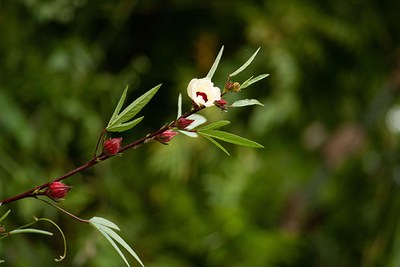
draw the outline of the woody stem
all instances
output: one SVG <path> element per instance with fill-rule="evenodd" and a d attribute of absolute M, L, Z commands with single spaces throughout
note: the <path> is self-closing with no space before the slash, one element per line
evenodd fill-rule
<path fill-rule="evenodd" d="M 27 191 L 12 197 L 7 198 L 1 201 L 0 202 L 0 206 L 8 204 L 26 198 L 31 197 L 35 197 L 38 195 L 38 191 L 42 190 L 48 187 L 52 182 L 56 182 L 64 180 L 80 172 L 84 171 L 105 160 L 109 159 L 112 155 L 108 156 L 102 153 L 98 156 L 96 156 L 88 162 L 78 167 L 51 181 L 35 187 Z M 158 135 L 169 129 L 170 127 L 174 127 L 179 118 L 164 126 L 158 130 L 129 144 L 121 148 L 117 153 L 121 153 L 129 149 L 134 149 L 144 144 L 153 139 Z M 203 107 L 197 107 L 181 115 L 180 118 L 185 118 L 205 108 Z M 103 131 L 99 139 L 100 140 L 106 131 Z"/>

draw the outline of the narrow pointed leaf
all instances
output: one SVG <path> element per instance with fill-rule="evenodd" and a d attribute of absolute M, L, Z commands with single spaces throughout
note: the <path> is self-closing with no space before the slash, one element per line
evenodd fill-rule
<path fill-rule="evenodd" d="M 111 229 L 104 226 L 101 226 L 102 230 L 108 234 L 111 238 L 117 242 L 129 252 L 143 267 L 144 265 L 138 256 L 130 246 L 114 231 Z"/>
<path fill-rule="evenodd" d="M 132 121 L 116 125 L 111 126 L 107 128 L 107 131 L 112 132 L 122 132 L 128 130 L 132 128 L 142 121 L 144 117 L 145 116 L 142 116 Z"/>
<path fill-rule="evenodd" d="M 53 233 L 46 231 L 38 229 L 30 228 L 26 228 L 22 229 L 18 229 L 10 231 L 9 234 L 11 235 L 15 234 L 30 233 L 40 234 L 52 236 L 53 234 Z"/>
<path fill-rule="evenodd" d="M 269 76 L 269 74 L 262 74 L 254 78 L 252 77 L 247 80 L 241 84 L 240 89 L 243 89 L 249 86 L 254 83 L 259 81 Z"/>
<path fill-rule="evenodd" d="M 202 127 L 198 129 L 200 130 L 198 131 L 203 131 L 219 128 L 224 126 L 230 124 L 230 121 L 224 120 L 220 120 L 222 121 L 218 121 Z"/>
<path fill-rule="evenodd" d="M 92 217 L 90 220 L 90 222 L 99 224 L 116 230 L 120 230 L 120 229 L 117 225 L 110 221 L 104 218 L 100 217 Z"/>
<path fill-rule="evenodd" d="M 243 82 L 240 86 L 241 90 L 242 89 L 247 87 L 249 82 L 253 79 L 254 76 L 251 76 L 250 78 Z"/>
<path fill-rule="evenodd" d="M 118 253 L 120 256 L 124 261 L 127 266 L 130 267 L 130 266 L 126 258 L 120 249 L 114 241 L 103 229 L 104 226 L 91 222 L 90 224 L 94 227 L 105 237 Z"/>
<path fill-rule="evenodd" d="M 220 59 L 221 59 L 224 48 L 224 46 L 222 46 L 213 64 L 206 77 L 207 78 L 212 79 L 213 76 L 218 66 Z"/>
<path fill-rule="evenodd" d="M 161 84 L 159 84 L 148 91 L 144 94 L 138 98 L 121 112 L 119 115 L 117 115 L 115 119 L 110 126 L 117 125 L 128 121 L 136 115 L 151 99 L 157 92 L 158 90 L 161 86 Z"/>
<path fill-rule="evenodd" d="M 127 93 L 128 89 L 128 85 L 127 85 L 116 107 L 108 124 L 108 126 L 112 124 L 116 117 L 119 113 L 121 109 L 126 98 Z"/>
<path fill-rule="evenodd" d="M 181 117 L 182 113 L 182 94 L 180 93 L 178 97 L 178 105 L 177 118 Z"/>
<path fill-rule="evenodd" d="M 212 138 L 208 136 L 203 134 L 200 131 L 200 134 L 208 140 L 215 145 L 225 153 L 229 156 L 230 156 L 230 153 L 220 144 Z"/>
<path fill-rule="evenodd" d="M 258 52 L 259 52 L 260 48 L 260 46 L 253 55 L 238 69 L 229 75 L 231 77 L 232 77 L 238 74 L 248 67 L 254 59 Z"/>
<path fill-rule="evenodd" d="M 9 214 L 11 211 L 12 210 L 9 210 L 3 215 L 2 216 L 0 219 L 0 222 L 4 220 Z"/>
<path fill-rule="evenodd" d="M 233 107 L 241 107 L 254 105 L 258 105 L 265 106 L 257 100 L 255 99 L 243 99 L 241 100 L 236 101 L 230 106 Z"/>
<path fill-rule="evenodd" d="M 118 226 L 112 222 L 104 218 L 98 217 L 92 217 L 94 218 L 90 219 L 90 224 L 93 226 L 102 233 L 117 251 L 123 259 L 128 266 L 129 266 L 129 264 L 126 259 L 125 257 L 117 245 L 114 241 L 118 243 L 128 251 L 142 266 L 144 266 L 142 262 L 138 256 L 128 244 L 112 229 L 119 230 L 120 230 Z"/>
<path fill-rule="evenodd" d="M 243 146 L 257 148 L 263 148 L 263 146 L 262 145 L 250 140 L 230 133 L 218 130 L 209 130 L 205 131 L 202 131 L 201 133 L 210 137 L 224 141 L 230 143 Z"/>

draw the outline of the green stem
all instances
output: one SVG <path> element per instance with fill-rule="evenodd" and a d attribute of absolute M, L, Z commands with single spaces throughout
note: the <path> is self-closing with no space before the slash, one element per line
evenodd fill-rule
<path fill-rule="evenodd" d="M 98 139 L 94 152 L 93 157 L 93 159 L 95 159 L 97 155 L 97 151 L 100 143 L 105 134 L 106 134 L 107 130 L 105 128 L 101 133 L 101 134 Z"/>
<path fill-rule="evenodd" d="M 36 199 L 37 199 L 46 203 L 56 208 L 62 212 L 73 218 L 78 221 L 84 223 L 89 223 L 89 220 L 82 219 L 75 215 L 69 212 L 58 206 L 53 203 L 41 198 L 36 197 Z"/>

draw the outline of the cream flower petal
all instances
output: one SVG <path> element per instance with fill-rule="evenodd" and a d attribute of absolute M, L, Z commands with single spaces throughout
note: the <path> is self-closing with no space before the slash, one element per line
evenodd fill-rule
<path fill-rule="evenodd" d="M 214 105 L 214 101 L 219 100 L 221 96 L 221 92 L 219 88 L 214 86 L 213 82 L 209 78 L 205 78 L 199 79 L 195 78 L 190 81 L 188 85 L 187 91 L 189 96 L 198 106 L 202 106 L 209 107 Z"/>

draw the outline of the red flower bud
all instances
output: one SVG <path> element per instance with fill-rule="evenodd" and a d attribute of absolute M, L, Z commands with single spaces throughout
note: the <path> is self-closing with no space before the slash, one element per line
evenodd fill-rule
<path fill-rule="evenodd" d="M 158 135 L 154 138 L 158 141 L 162 143 L 168 143 L 172 138 L 178 134 L 177 132 L 171 130 L 167 130 Z"/>
<path fill-rule="evenodd" d="M 66 185 L 61 182 L 52 182 L 47 188 L 44 194 L 55 201 L 61 201 L 66 196 L 68 192 L 72 187 Z"/>
<path fill-rule="evenodd" d="M 233 83 L 232 81 L 228 81 L 225 85 L 224 91 L 225 90 L 226 92 L 230 92 L 233 91 Z"/>
<path fill-rule="evenodd" d="M 224 87 L 225 92 L 240 92 L 240 87 L 241 85 L 237 82 L 228 81 L 225 85 L 225 89 Z"/>
<path fill-rule="evenodd" d="M 121 147 L 122 138 L 113 138 L 105 141 L 103 145 L 103 153 L 108 156 L 116 155 L 119 151 Z"/>
<path fill-rule="evenodd" d="M 226 106 L 228 103 L 227 101 L 221 98 L 220 100 L 216 100 L 214 103 L 215 106 L 221 109 L 226 110 Z"/>
<path fill-rule="evenodd" d="M 182 118 L 179 118 L 176 124 L 177 128 L 181 130 L 185 129 L 187 127 L 193 122 L 195 121 L 190 119 L 189 119 L 181 117 Z"/>

